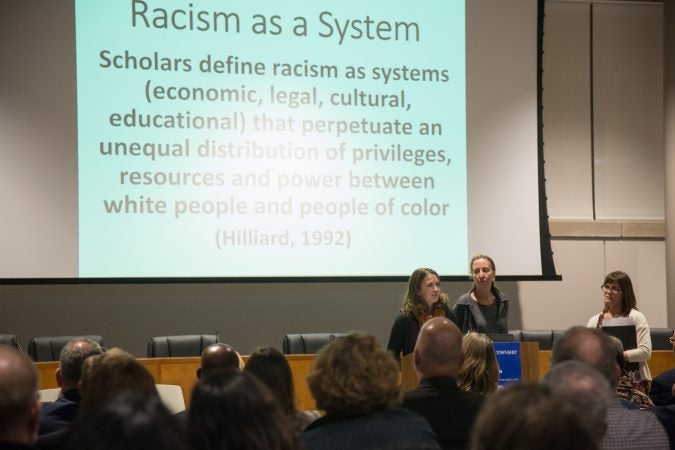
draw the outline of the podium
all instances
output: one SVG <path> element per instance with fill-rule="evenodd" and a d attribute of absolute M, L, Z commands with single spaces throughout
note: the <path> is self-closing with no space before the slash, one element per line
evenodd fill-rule
<path fill-rule="evenodd" d="M 511 382 L 538 382 L 540 378 L 539 369 L 540 364 L 539 359 L 539 344 L 536 342 L 495 342 L 493 343 L 500 368 L 500 385 L 507 384 Z M 400 374 L 401 385 L 404 391 L 410 390 L 415 388 L 419 382 L 419 379 L 414 366 L 413 353 L 401 357 L 401 376 Z"/>

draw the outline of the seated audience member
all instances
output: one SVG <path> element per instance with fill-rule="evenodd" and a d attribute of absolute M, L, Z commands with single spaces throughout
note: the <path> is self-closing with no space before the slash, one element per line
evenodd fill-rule
<path fill-rule="evenodd" d="M 187 450 L 187 445 L 183 436 L 179 431 L 176 420 L 156 396 L 145 396 L 138 392 L 126 391 L 116 396 L 89 414 L 85 415 L 73 425 L 62 448 L 66 450 L 95 449 L 120 450 Z"/>
<path fill-rule="evenodd" d="M 239 369 L 243 366 L 242 361 L 238 352 L 228 345 L 223 343 L 215 343 L 205 348 L 201 355 L 200 366 L 197 370 L 197 379 L 212 371 L 223 369 Z"/>
<path fill-rule="evenodd" d="M 640 382 L 636 382 L 627 369 L 624 357 L 624 352 L 623 345 L 619 339 L 613 336 L 609 336 L 614 348 L 618 365 L 620 369 L 620 374 L 617 385 L 616 394 L 621 398 L 636 405 L 641 408 L 649 408 L 655 406 L 647 394 L 642 391 L 644 385 Z"/>
<path fill-rule="evenodd" d="M 675 369 L 671 369 L 662 373 L 653 379 L 649 395 L 655 405 L 660 406 L 671 405 L 675 405 Z M 673 352 L 675 352 L 675 331 L 670 338 L 670 341 L 673 347 Z"/>
<path fill-rule="evenodd" d="M 484 399 L 482 395 L 462 390 L 458 387 L 457 380 L 462 362 L 462 333 L 454 323 L 445 318 L 432 318 L 421 327 L 413 355 L 416 370 L 422 378 L 417 388 L 404 394 L 402 406 L 418 413 L 425 417 L 430 424 L 442 449 L 468 449 L 471 429 Z"/>
<path fill-rule="evenodd" d="M 194 388 L 188 418 L 188 439 L 193 450 L 292 450 L 297 448 L 297 440 L 289 417 L 283 413 L 277 401 L 268 389 L 250 373 L 232 370 L 219 370 L 203 375 Z"/>
<path fill-rule="evenodd" d="M 470 332 L 463 337 L 462 345 L 462 349 L 464 356 L 464 360 L 461 366 L 459 376 L 459 384 L 462 389 L 483 395 L 488 395 L 493 393 L 498 389 L 499 375 L 499 368 L 492 340 L 485 334 Z"/>
<path fill-rule="evenodd" d="M 591 426 L 587 423 L 579 405 L 564 395 L 555 393 L 547 386 L 534 384 L 530 385 L 512 384 L 487 398 L 472 432 L 472 450 L 597 450 L 601 448 Z"/>
<path fill-rule="evenodd" d="M 603 449 L 607 450 L 616 449 L 647 449 L 652 450 L 669 448 L 667 435 L 663 427 L 652 413 L 645 410 L 630 409 L 623 406 L 620 398 L 615 395 L 608 402 L 607 423 L 608 427 L 603 440 Z M 577 326 L 566 331 L 564 335 L 556 340 L 552 349 L 551 360 L 552 367 L 559 363 L 569 360 L 578 360 L 590 365 L 600 372 L 608 381 L 613 390 L 617 388 L 620 370 L 616 357 L 615 348 L 608 335 L 598 328 L 588 328 Z"/>
<path fill-rule="evenodd" d="M 254 375 L 267 386 L 279 402 L 282 410 L 290 417 L 294 425 L 295 432 L 299 434 L 314 420 L 321 416 L 315 411 L 297 411 L 295 393 L 292 372 L 289 363 L 281 352 L 272 347 L 263 347 L 257 349 L 251 354 L 246 362 L 244 370 Z"/>
<path fill-rule="evenodd" d="M 83 364 L 80 387 L 81 399 L 77 422 L 94 413 L 108 402 L 125 392 L 131 391 L 136 392 L 142 396 L 159 398 L 153 378 L 149 371 L 130 354 L 118 348 L 113 348 L 103 353 L 86 358 Z M 42 449 L 60 448 L 62 442 L 68 435 L 66 429 L 42 435 L 38 439 L 37 446 Z"/>
<path fill-rule="evenodd" d="M 327 414 L 308 426 L 303 435 L 306 450 L 329 450 L 358 449 L 363 450 L 395 448 L 401 450 L 440 449 L 435 436 L 428 422 L 419 414 L 397 406 L 400 398 L 400 390 L 398 382 L 399 370 L 393 355 L 378 344 L 374 336 L 357 333 L 350 333 L 331 342 L 320 351 L 307 378 L 309 388 L 320 410 Z"/>
<path fill-rule="evenodd" d="M 2 345 L 0 349 L 0 449 L 32 449 L 36 438 L 40 405 L 38 394 L 38 372 L 33 362 L 26 356 L 12 347 Z"/>
<path fill-rule="evenodd" d="M 113 348 L 99 355 L 93 356 L 85 360 L 83 367 L 81 385 L 81 398 L 80 416 L 89 414 L 122 393 L 128 391 L 138 392 L 142 396 L 159 398 L 153 377 L 147 369 L 130 354 L 118 348 Z"/>
<path fill-rule="evenodd" d="M 208 346 L 202 351 L 200 362 L 200 366 L 196 372 L 197 379 L 200 379 L 212 372 L 224 369 L 228 369 L 237 370 L 241 369 L 243 365 L 242 360 L 238 352 L 228 345 L 223 343 L 216 343 Z M 181 425 L 185 425 L 188 415 L 188 408 L 175 414 Z"/>
<path fill-rule="evenodd" d="M 614 397 L 615 393 L 604 376 L 597 370 L 585 363 L 574 360 L 569 360 L 554 365 L 543 378 L 542 384 L 548 386 L 555 392 L 563 395 L 577 402 L 584 416 L 584 420 L 588 422 L 600 446 L 607 429 L 607 403 Z"/>
<path fill-rule="evenodd" d="M 56 371 L 55 376 L 57 384 L 60 388 L 60 394 L 56 401 L 43 403 L 39 420 L 40 426 L 39 431 L 40 435 L 57 431 L 68 427 L 76 419 L 79 407 L 80 399 L 79 383 L 81 378 L 82 367 L 84 360 L 90 356 L 101 354 L 102 350 L 98 343 L 89 339 L 75 339 L 68 342 L 61 351 L 59 361 L 59 366 Z"/>

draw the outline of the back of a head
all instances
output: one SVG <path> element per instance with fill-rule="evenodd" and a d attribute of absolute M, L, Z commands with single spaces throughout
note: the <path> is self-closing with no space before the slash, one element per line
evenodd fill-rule
<path fill-rule="evenodd" d="M 33 362 L 25 355 L 12 347 L 2 345 L 0 349 L 0 441 L 13 442 L 19 442 L 15 437 L 34 434 L 35 430 L 27 430 L 26 426 L 37 402 L 38 378 L 38 372 Z"/>
<path fill-rule="evenodd" d="M 608 381 L 612 387 L 616 386 L 618 379 L 618 369 L 615 350 L 609 336 L 600 329 L 576 326 L 569 329 L 561 336 L 554 343 L 551 355 L 551 365 L 555 365 L 561 362 L 569 360 L 576 360 L 581 361 L 591 366 L 600 372 Z"/>
<path fill-rule="evenodd" d="M 92 340 L 84 338 L 68 341 L 61 351 L 59 361 L 59 367 L 61 380 L 63 385 L 75 387 L 81 378 L 82 367 L 84 360 L 90 356 L 102 354 L 102 347 L 96 342 Z"/>
<path fill-rule="evenodd" d="M 118 348 L 113 348 L 99 355 L 87 358 L 83 365 L 81 391 L 82 400 L 80 406 L 82 413 L 86 413 L 99 407 L 124 392 L 130 391 L 137 392 L 142 395 L 158 397 L 154 380 L 149 371 L 130 354 Z"/>
<path fill-rule="evenodd" d="M 240 368 L 241 361 L 238 353 L 229 345 L 222 343 L 217 343 L 210 345 L 203 350 L 201 357 L 200 369 L 198 373 L 200 377 L 205 375 L 213 371 L 224 369 L 236 369 Z"/>
<path fill-rule="evenodd" d="M 263 347 L 257 349 L 251 354 L 246 362 L 244 370 L 255 375 L 261 381 L 267 386 L 280 403 L 282 410 L 288 414 L 293 414 L 296 410 L 294 388 L 291 368 L 288 362 L 280 351 L 272 347 Z"/>
<path fill-rule="evenodd" d="M 419 370 L 425 378 L 435 376 L 448 376 L 456 378 L 459 372 L 462 350 L 462 333 L 454 323 L 446 318 L 438 317 L 429 320 L 423 325 L 418 336 L 415 348 L 416 353 L 415 360 Z"/>
<path fill-rule="evenodd" d="M 67 450 L 92 449 L 101 448 L 112 450 L 187 450 L 187 445 L 181 432 L 175 417 L 169 412 L 157 396 L 145 396 L 138 392 L 124 392 L 89 414 L 80 417 L 66 436 L 63 448 Z"/>
<path fill-rule="evenodd" d="M 579 405 L 589 424 L 594 431 L 600 443 L 606 430 L 607 400 L 614 398 L 614 392 L 606 378 L 597 370 L 585 363 L 575 360 L 569 360 L 553 365 L 541 382 L 556 392 L 576 401 Z"/>
<path fill-rule="evenodd" d="M 584 420 L 579 406 L 570 399 L 554 392 L 547 386 L 514 384 L 500 390 L 486 400 L 473 428 L 471 441 L 473 450 L 571 450 L 596 450 L 600 448 L 598 441 L 591 428 Z"/>
<path fill-rule="evenodd" d="M 492 340 L 486 334 L 471 332 L 463 336 L 462 347 L 464 358 L 459 374 L 459 385 L 465 390 L 485 395 L 491 394 L 497 390 L 499 379 L 499 368 Z"/>
<path fill-rule="evenodd" d="M 399 370 L 392 354 L 380 346 L 374 336 L 352 332 L 345 336 L 338 337 L 321 349 L 307 378 L 309 388 L 317 404 L 318 408 L 328 413 L 367 414 L 377 411 L 388 409 L 398 404 L 400 397 L 400 388 L 398 382 Z"/>
<path fill-rule="evenodd" d="M 189 440 L 195 450 L 239 449 L 256 450 L 283 450 L 295 448 L 295 438 L 292 424 L 289 417 L 282 412 L 276 400 L 268 389 L 250 373 L 232 370 L 219 370 L 210 373 L 200 379 L 193 390 L 188 419 L 188 428 Z"/>

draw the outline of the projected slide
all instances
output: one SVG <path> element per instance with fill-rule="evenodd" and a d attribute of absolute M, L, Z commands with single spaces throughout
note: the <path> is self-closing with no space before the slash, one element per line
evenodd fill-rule
<path fill-rule="evenodd" d="M 425 0 L 424 7 L 392 1 L 232 1 L 75 0 L 76 28 L 79 202 L 79 277 L 179 277 L 402 276 L 422 263 L 446 274 L 466 274 L 467 257 L 466 55 L 464 1 Z"/>

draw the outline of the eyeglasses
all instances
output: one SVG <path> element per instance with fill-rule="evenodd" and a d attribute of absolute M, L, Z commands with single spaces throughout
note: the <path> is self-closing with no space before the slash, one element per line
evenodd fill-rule
<path fill-rule="evenodd" d="M 602 285 L 601 288 L 604 291 L 606 291 L 614 293 L 620 293 L 621 291 L 621 289 L 617 286 L 610 285 L 608 284 L 604 284 L 606 285 Z"/>

